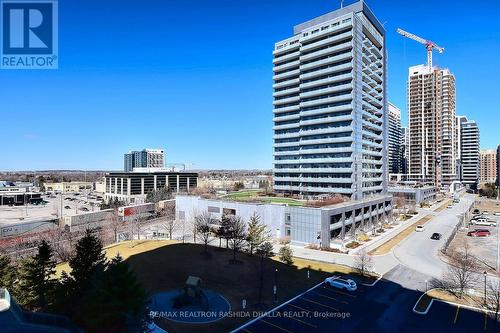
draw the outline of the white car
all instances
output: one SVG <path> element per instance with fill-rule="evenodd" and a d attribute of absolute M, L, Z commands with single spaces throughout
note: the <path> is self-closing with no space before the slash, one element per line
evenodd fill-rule
<path fill-rule="evenodd" d="M 423 232 L 425 228 L 424 225 L 417 225 L 415 229 L 416 232 Z"/>
<path fill-rule="evenodd" d="M 496 216 L 500 216 L 500 212 L 495 212 L 494 215 Z"/>
<path fill-rule="evenodd" d="M 480 219 L 472 220 L 471 219 L 470 224 L 474 225 L 487 226 L 496 227 L 497 225 L 497 223 L 493 221 L 489 220 L 488 220 L 485 218 L 478 218 Z"/>
<path fill-rule="evenodd" d="M 341 289 L 350 291 L 354 291 L 357 290 L 357 286 L 355 282 L 353 280 L 349 279 L 343 279 L 337 276 L 332 276 L 334 277 L 330 277 L 326 278 L 324 282 L 329 286 Z"/>

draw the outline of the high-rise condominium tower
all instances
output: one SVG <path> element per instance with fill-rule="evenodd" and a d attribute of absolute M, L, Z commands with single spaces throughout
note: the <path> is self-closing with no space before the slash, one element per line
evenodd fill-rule
<path fill-rule="evenodd" d="M 409 133 L 409 160 L 409 179 L 443 188 L 451 185 L 457 178 L 457 140 L 456 121 L 455 76 L 447 69 L 442 69 L 435 67 L 430 68 L 426 65 L 420 65 L 409 68 L 408 89 Z"/>
<path fill-rule="evenodd" d="M 479 129 L 475 121 L 467 119 L 464 115 L 456 117 L 457 122 L 458 142 L 457 146 L 458 164 L 458 178 L 466 188 L 475 190 L 479 181 L 480 171 L 479 173 L 480 159 L 480 140 Z"/>
<path fill-rule="evenodd" d="M 400 148 L 401 158 L 401 172 L 399 172 L 406 175 L 408 174 L 409 164 L 409 132 L 408 127 L 402 127 L 401 130 L 401 144 Z"/>
<path fill-rule="evenodd" d="M 274 124 L 274 191 L 308 196 L 337 193 L 357 199 L 386 191 L 387 166 L 384 162 L 386 155 L 386 65 L 385 30 L 366 4 L 361 1 L 295 26 L 293 36 L 277 43 L 273 52 Z"/>
<path fill-rule="evenodd" d="M 387 143 L 388 165 L 388 173 L 401 173 L 402 166 L 401 163 L 401 110 L 391 103 L 388 103 L 388 138 Z"/>
<path fill-rule="evenodd" d="M 496 183 L 497 177 L 497 150 L 480 150 L 480 179 L 481 183 Z"/>
<path fill-rule="evenodd" d="M 160 149 L 144 149 L 140 151 L 131 151 L 125 154 L 124 155 L 124 172 L 130 172 L 135 168 L 160 168 L 164 167 L 164 150 Z"/>

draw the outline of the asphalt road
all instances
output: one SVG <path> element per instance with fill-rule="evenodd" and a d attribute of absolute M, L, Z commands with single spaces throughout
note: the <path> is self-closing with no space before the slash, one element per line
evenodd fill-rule
<path fill-rule="evenodd" d="M 440 212 L 435 213 L 435 216 L 427 223 L 423 232 L 414 232 L 393 249 L 393 254 L 400 263 L 407 267 L 424 274 L 439 279 L 447 269 L 447 264 L 439 258 L 439 252 L 448 238 L 452 233 L 459 221 L 459 215 L 467 211 L 474 199 L 473 195 L 466 194 L 461 198 L 460 203 L 454 205 L 453 208 L 446 208 Z M 430 238 L 433 233 L 438 233 L 442 234 L 441 240 L 433 240 Z"/>
<path fill-rule="evenodd" d="M 440 302 L 434 302 L 428 314 L 424 315 L 415 314 L 412 310 L 414 305 L 420 296 L 421 292 L 407 288 L 398 283 L 383 279 L 373 287 L 369 287 L 358 284 L 358 290 L 354 292 L 343 291 L 323 285 L 318 286 L 286 304 L 234 331 L 240 333 L 268 333 L 323 332 L 404 332 L 412 333 L 433 332 L 497 332 L 499 328 L 491 318 L 487 317 L 482 313 L 456 307 Z M 411 285 L 411 273 L 419 275 L 418 271 L 413 273 L 401 265 L 388 272 L 389 277 L 402 280 L 409 279 Z"/>

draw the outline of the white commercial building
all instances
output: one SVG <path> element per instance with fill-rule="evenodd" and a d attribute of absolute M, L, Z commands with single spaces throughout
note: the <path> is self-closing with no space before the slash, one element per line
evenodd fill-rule
<path fill-rule="evenodd" d="M 381 195 L 355 201 L 350 201 L 318 208 L 305 206 L 290 206 L 283 204 L 229 201 L 222 199 L 207 199 L 196 196 L 176 195 L 176 218 L 180 221 L 189 224 L 193 223 L 196 216 L 208 213 L 215 219 L 220 221 L 223 215 L 237 215 L 247 222 L 254 213 L 260 216 L 262 223 L 266 225 L 272 237 L 277 238 L 289 237 L 292 243 L 299 245 L 315 244 L 324 247 L 330 247 L 339 248 L 359 234 L 371 232 L 375 227 L 379 226 L 392 218 L 392 195 Z"/>
<path fill-rule="evenodd" d="M 274 190 L 278 192 L 309 196 L 335 193 L 358 199 L 386 192 L 387 171 L 385 142 L 387 133 L 386 63 L 385 31 L 382 25 L 362 0 L 350 5 L 295 26 L 293 36 L 276 43 L 273 53 L 274 141 Z"/>

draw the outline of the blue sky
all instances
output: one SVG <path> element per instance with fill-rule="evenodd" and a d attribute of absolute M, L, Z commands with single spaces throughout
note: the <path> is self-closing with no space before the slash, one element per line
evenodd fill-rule
<path fill-rule="evenodd" d="M 272 50 L 275 42 L 290 36 L 294 25 L 338 8 L 339 0 L 221 0 L 175 1 L 157 0 L 85 1 L 61 0 L 59 6 L 59 69 L 55 71 L 0 71 L 1 125 L 0 170 L 69 169 L 114 170 L 123 168 L 123 152 L 146 147 L 165 149 L 167 162 L 191 163 L 197 168 L 272 168 Z M 389 58 L 389 100 L 401 108 L 406 123 L 406 83 L 408 66 L 426 62 L 424 46 L 396 34 L 397 26 L 446 47 L 445 53 L 434 57 L 435 64 L 452 69 L 457 81 L 457 112 L 476 120 L 480 126 L 482 147 L 491 148 L 500 143 L 497 96 L 499 92 L 500 6 L 496 1 L 468 1 L 434 0 L 404 1 L 372 0 L 367 3 L 386 27 Z"/>

